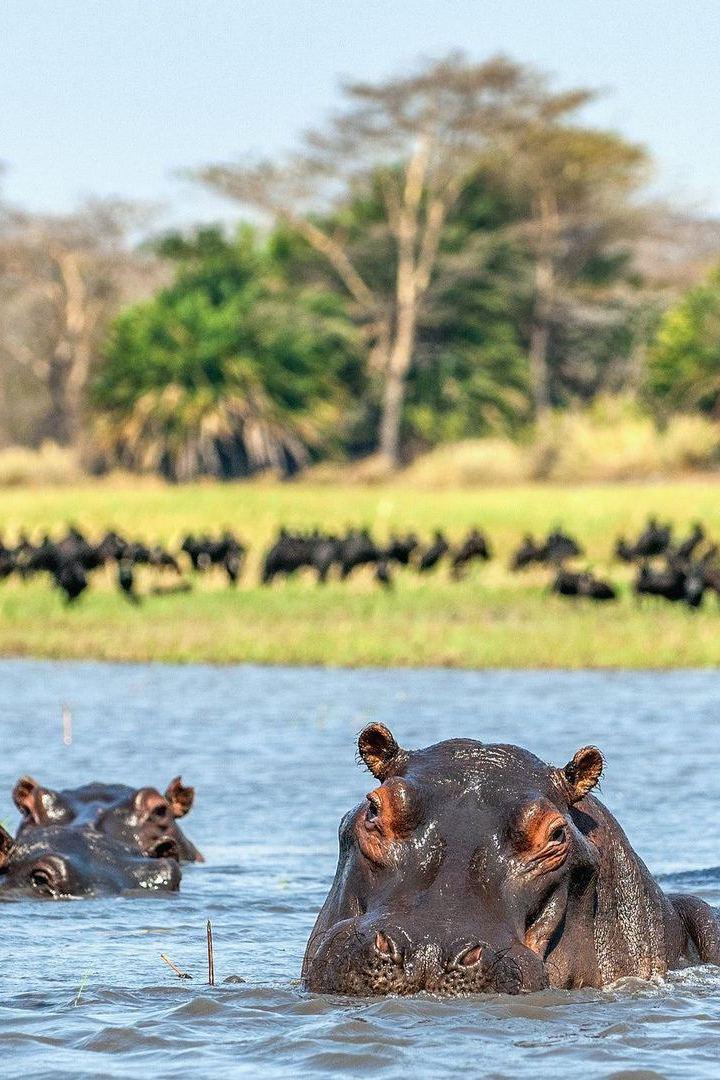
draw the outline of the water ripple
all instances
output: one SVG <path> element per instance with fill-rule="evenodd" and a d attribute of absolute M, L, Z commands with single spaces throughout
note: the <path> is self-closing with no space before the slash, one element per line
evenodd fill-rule
<path fill-rule="evenodd" d="M 6 726 L 0 770 L 0 820 L 16 821 L 9 793 L 16 778 L 27 771 L 54 786 L 94 779 L 163 784 L 179 772 L 197 788 L 197 802 L 186 829 L 208 857 L 208 865 L 186 869 L 180 896 L 51 905 L 18 901 L 0 906 L 0 1048 L 15 1075 L 51 1077 L 257 1077 L 454 1077 L 461 1073 L 513 1080 L 581 1076 L 585 1079 L 716 1078 L 720 1030 L 720 971 L 689 967 L 658 983 L 624 980 L 603 991 L 548 991 L 526 997 L 358 999 L 307 995 L 297 984 L 303 947 L 334 872 L 337 820 L 367 789 L 367 777 L 354 765 L 353 740 L 363 719 L 388 721 L 409 746 L 458 734 L 525 744 L 549 761 L 565 761 L 580 744 L 598 743 L 609 759 L 603 797 L 620 818 L 635 846 L 669 891 L 691 890 L 720 904 L 720 834 L 706 822 L 720 799 L 720 747 L 715 733 L 720 677 L 712 673 L 623 674 L 579 673 L 349 672 L 0 662 L 0 721 Z M 206 986 L 205 921 L 213 919 L 218 986 Z M 60 703 L 73 709 L 75 743 L 61 744 Z M 160 959 L 162 951 L 194 978 L 178 981 Z M 322 727 L 307 721 L 323 713 Z"/>

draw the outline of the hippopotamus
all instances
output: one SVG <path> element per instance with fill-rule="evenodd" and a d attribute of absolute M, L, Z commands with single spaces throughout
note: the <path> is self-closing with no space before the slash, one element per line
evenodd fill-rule
<path fill-rule="evenodd" d="M 137 848 L 91 830 L 53 824 L 25 830 L 15 840 L 0 826 L 0 898 L 14 898 L 63 899 L 144 892 L 177 892 L 182 876 L 177 857 L 148 858 L 139 854 Z"/>
<path fill-rule="evenodd" d="M 365 996 L 427 992 L 443 995 L 534 992 L 547 988 L 602 987 L 626 975 L 649 979 L 688 963 L 720 963 L 720 920 L 713 909 L 696 897 L 664 895 L 613 816 L 592 793 L 603 772 L 603 756 L 595 746 L 582 747 L 564 767 L 552 767 L 521 747 L 456 738 L 414 751 L 402 749 L 386 726 L 371 723 L 359 736 L 359 755 L 379 783 L 340 823 L 338 870 L 310 937 L 303 964 L 303 984 L 311 991 Z"/>
<path fill-rule="evenodd" d="M 176 821 L 187 814 L 193 805 L 194 789 L 183 785 L 180 777 L 173 778 L 164 795 L 152 787 L 136 789 L 123 785 L 94 783 L 73 789 L 55 790 L 41 786 L 36 780 L 26 776 L 18 781 L 13 791 L 14 802 L 23 816 L 18 832 L 18 836 L 33 828 L 55 824 L 75 827 L 100 833 L 129 845 L 142 855 L 154 857 L 172 856 L 181 861 L 204 862 L 203 857 L 178 826 Z"/>

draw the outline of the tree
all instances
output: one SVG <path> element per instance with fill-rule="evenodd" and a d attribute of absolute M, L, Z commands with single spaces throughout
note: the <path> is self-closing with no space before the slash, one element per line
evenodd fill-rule
<path fill-rule="evenodd" d="M 264 162 L 254 166 L 210 165 L 194 174 L 208 186 L 291 226 L 327 261 L 353 301 L 356 315 L 367 331 L 374 362 L 383 375 L 379 449 L 392 466 L 399 462 L 402 411 L 408 377 L 415 357 L 419 321 L 436 269 L 444 227 L 469 178 L 511 133 L 558 100 L 538 73 L 501 57 L 476 65 L 457 53 L 409 75 L 375 84 L 357 83 L 345 85 L 346 109 L 332 120 L 325 131 L 309 133 L 301 151 L 282 165 Z M 341 228 L 326 229 L 317 213 L 373 188 L 379 192 L 383 208 L 383 227 L 393 247 L 393 281 L 390 295 L 372 288 L 360 270 Z"/>
<path fill-rule="evenodd" d="M 204 229 L 192 238 L 168 237 L 159 250 L 177 261 L 175 281 L 149 301 L 127 309 L 114 322 L 105 350 L 105 360 L 93 384 L 93 401 L 98 412 L 96 436 L 103 462 L 135 469 L 159 471 L 169 479 L 183 482 L 205 474 L 227 479 L 271 467 L 286 475 L 306 464 L 314 450 L 331 446 L 350 393 L 361 389 L 356 332 L 344 314 L 340 298 L 317 289 L 292 288 L 284 279 L 269 250 L 258 246 L 251 230 L 244 228 L 232 243 L 216 230 Z"/>
<path fill-rule="evenodd" d="M 25 366 L 40 381 L 47 395 L 47 410 L 40 434 L 62 445 L 76 443 L 82 430 L 86 388 L 107 324 L 121 302 L 146 290 L 149 282 L 157 281 L 154 261 L 131 249 L 128 237 L 146 218 L 146 211 L 122 201 L 91 202 L 74 214 L 63 216 L 45 216 L 16 213 L 7 216 L 0 242 L 0 288 L 4 297 L 2 335 L 3 347 L 14 361 Z"/>
<path fill-rule="evenodd" d="M 689 290 L 676 305 L 665 313 L 648 357 L 647 388 L 653 401 L 663 411 L 700 410 L 716 417 L 720 415 L 720 266 L 710 273 L 705 282 Z"/>
<path fill-rule="evenodd" d="M 572 123 L 579 110 L 595 97 L 593 93 L 581 90 L 539 100 L 536 114 L 518 126 L 498 149 L 497 162 L 515 195 L 527 207 L 519 231 L 533 261 L 532 298 L 528 322 L 528 345 L 530 372 L 536 417 L 541 418 L 552 403 L 551 350 L 563 337 L 567 341 L 622 332 L 631 320 L 631 310 L 643 298 L 628 286 L 629 241 L 637 235 L 643 218 L 631 200 L 646 178 L 647 156 L 644 150 L 614 134 L 580 127 Z"/>
<path fill-rule="evenodd" d="M 468 182 L 448 217 L 440 245 L 436 270 L 419 318 L 415 362 L 408 375 L 404 428 L 409 445 L 422 449 L 440 442 L 495 433 L 514 433 L 529 420 L 531 414 L 527 360 L 521 330 L 527 306 L 527 255 L 511 232 L 521 209 L 508 195 L 507 188 L 496 177 L 480 170 Z"/>
<path fill-rule="evenodd" d="M 520 328 L 526 313 L 527 256 L 507 227 L 518 220 L 519 209 L 496 178 L 479 172 L 470 178 L 447 219 L 440 242 L 434 274 L 423 305 L 419 308 L 414 363 L 408 373 L 402 423 L 403 450 L 407 455 L 446 439 L 470 437 L 493 431 L 514 431 L 530 417 L 527 366 Z M 392 295 L 395 263 L 393 244 L 386 228 L 381 178 L 373 178 L 365 190 L 356 192 L 319 222 L 326 232 L 340 233 L 367 285 L 379 296 Z M 294 230 L 280 223 L 270 235 L 270 244 L 288 279 L 315 283 L 332 290 L 338 282 L 327 262 Z M 371 352 L 367 366 L 367 385 L 352 426 L 344 435 L 346 450 L 355 457 L 375 450 L 385 371 Z"/>
<path fill-rule="evenodd" d="M 406 454 L 443 440 L 477 435 L 498 429 L 512 432 L 533 417 L 534 396 L 528 361 L 536 310 L 534 225 L 528 189 L 501 166 L 501 150 L 469 176 L 443 227 L 432 281 L 418 313 L 414 361 L 407 378 L 402 428 Z M 640 356 L 657 303 L 634 271 L 632 235 L 637 219 L 634 211 L 592 224 L 586 211 L 586 227 L 573 226 L 566 212 L 554 259 L 555 285 L 548 309 L 546 383 L 548 397 L 554 406 L 590 401 L 597 392 L 616 392 L 630 382 L 637 387 Z M 392 294 L 395 264 L 393 245 L 386 229 L 381 177 L 374 177 L 318 222 L 326 232 L 341 235 L 354 264 L 377 296 Z M 336 282 L 327 263 L 289 226 L 278 226 L 271 239 L 290 277 L 321 281 L 329 288 Z M 369 392 L 351 452 L 369 452 L 380 409 L 371 357 Z M 573 128 L 573 143 L 596 133 Z"/>

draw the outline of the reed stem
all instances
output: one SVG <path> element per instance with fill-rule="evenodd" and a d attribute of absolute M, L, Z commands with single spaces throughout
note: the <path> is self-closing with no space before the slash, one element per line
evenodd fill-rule
<path fill-rule="evenodd" d="M 211 987 L 215 985 L 214 949 L 212 925 L 210 919 L 207 922 L 207 943 L 208 965 L 208 983 Z"/>

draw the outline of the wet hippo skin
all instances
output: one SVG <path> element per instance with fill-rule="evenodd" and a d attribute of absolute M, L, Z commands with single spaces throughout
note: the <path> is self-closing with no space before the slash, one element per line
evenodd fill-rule
<path fill-rule="evenodd" d="M 139 893 L 175 892 L 182 878 L 179 862 L 173 857 L 150 858 L 140 855 L 135 848 L 91 830 L 54 825 L 26 829 L 15 841 L 5 830 L 0 829 L 0 898 L 7 899 L 30 897 L 49 900 Z"/>
<path fill-rule="evenodd" d="M 410 994 L 422 991 L 450 995 L 484 992 L 520 993 L 548 988 L 602 987 L 624 976 L 650 978 L 687 963 L 720 963 L 720 928 L 715 911 L 694 896 L 665 896 L 629 843 L 617 821 L 591 793 L 601 777 L 604 759 L 596 747 L 584 747 L 562 768 L 553 768 L 522 748 L 463 739 L 446 741 L 415 752 L 400 748 L 388 728 L 373 723 L 359 735 L 359 754 L 378 782 L 364 801 L 341 820 L 340 847 L 336 876 L 307 945 L 303 966 L 304 986 L 313 991 L 359 995 Z"/>
<path fill-rule="evenodd" d="M 134 847 L 137 852 L 152 857 L 173 856 L 181 861 L 202 862 L 204 858 L 178 826 L 177 820 L 189 812 L 194 802 L 194 789 L 183 785 L 180 776 L 172 780 L 164 795 L 152 787 L 136 789 L 120 784 L 93 783 L 76 788 L 57 791 L 43 786 L 27 775 L 18 781 L 13 791 L 13 799 L 22 815 L 18 836 L 33 828 L 56 824 L 86 829 L 106 835 Z"/>

